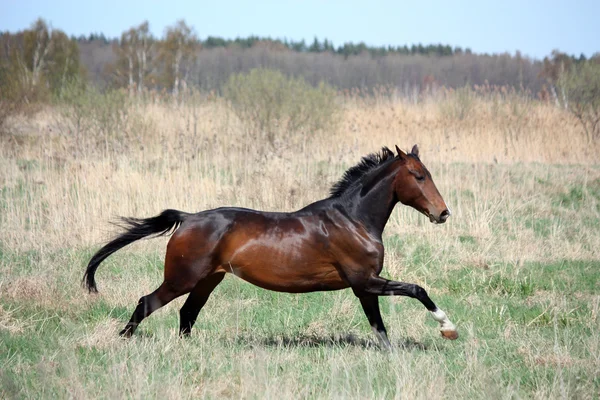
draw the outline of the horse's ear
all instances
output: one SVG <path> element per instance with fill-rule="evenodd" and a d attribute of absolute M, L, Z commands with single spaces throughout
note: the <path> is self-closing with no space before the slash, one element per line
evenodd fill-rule
<path fill-rule="evenodd" d="M 397 145 L 395 146 L 398 156 L 399 159 L 404 159 L 406 157 L 406 153 L 404 153 Z"/>
<path fill-rule="evenodd" d="M 419 157 L 419 149 L 417 144 L 415 144 L 412 149 L 411 152 L 411 153 L 417 157 Z"/>

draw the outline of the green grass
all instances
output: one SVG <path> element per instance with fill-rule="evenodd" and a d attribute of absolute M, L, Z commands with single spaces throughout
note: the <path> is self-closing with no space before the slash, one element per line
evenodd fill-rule
<path fill-rule="evenodd" d="M 85 293 L 78 281 L 91 251 L 86 250 L 46 254 L 47 264 L 33 270 L 27 260 L 37 258 L 35 253 L 16 254 L 3 250 L 0 265 L 16 264 L 25 267 L 21 275 L 0 275 L 5 288 L 0 301 L 0 380 L 3 396 L 19 398 L 58 397 L 238 397 L 268 397 L 287 396 L 314 397 L 477 397 L 546 396 L 589 397 L 600 388 L 597 360 L 589 355 L 598 347 L 598 296 L 600 292 L 600 262 L 564 260 L 550 263 L 527 263 L 521 266 L 495 265 L 487 269 L 459 268 L 440 273 L 439 266 L 429 264 L 426 276 L 431 295 L 459 326 L 461 337 L 454 343 L 439 338 L 436 325 L 418 302 L 405 298 L 381 298 L 382 310 L 396 351 L 390 355 L 379 351 L 358 303 L 350 291 L 293 295 L 265 291 L 230 276 L 218 287 L 202 313 L 191 338 L 184 340 L 177 338 L 179 300 L 146 319 L 132 340 L 119 339 L 116 334 L 129 318 L 137 297 L 145 294 L 160 282 L 162 270 L 159 256 L 124 252 L 108 260 L 97 273 L 101 294 L 95 296 Z M 46 281 L 28 297 L 10 289 L 24 276 Z M 418 261 L 427 250 L 417 250 L 413 260 Z M 110 291 L 116 285 L 124 295 Z M 436 386 L 443 385 L 443 394 Z"/>

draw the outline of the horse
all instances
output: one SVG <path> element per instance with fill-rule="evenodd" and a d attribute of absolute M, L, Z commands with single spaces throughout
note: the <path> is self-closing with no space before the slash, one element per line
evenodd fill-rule
<path fill-rule="evenodd" d="M 329 197 L 310 204 L 296 212 L 266 212 L 243 208 L 224 207 L 193 214 L 171 209 L 164 210 L 160 215 L 146 219 L 122 218 L 126 231 L 105 245 L 91 258 L 83 278 L 89 292 L 97 292 L 95 273 L 100 263 L 113 253 L 133 242 L 148 236 L 172 235 L 167 246 L 164 265 L 164 282 L 153 292 L 141 298 L 120 336 L 131 337 L 142 320 L 177 297 L 189 294 L 180 311 L 180 337 L 189 336 L 201 310 L 214 290 L 228 273 L 267 290 L 291 293 L 340 290 L 350 288 L 358 299 L 380 345 L 388 350 L 392 348 L 380 313 L 379 296 L 407 296 L 419 300 L 439 324 L 442 337 L 453 340 L 458 338 L 457 329 L 443 310 L 436 306 L 423 288 L 415 284 L 389 280 L 380 276 L 384 261 L 383 230 L 397 202 L 416 209 L 434 223 L 445 223 L 451 213 L 435 185 L 430 173 L 420 160 L 416 144 L 408 154 L 396 147 L 396 154 L 385 146 L 380 152 L 367 155 L 356 165 L 348 169 L 343 176 L 331 189 Z"/>

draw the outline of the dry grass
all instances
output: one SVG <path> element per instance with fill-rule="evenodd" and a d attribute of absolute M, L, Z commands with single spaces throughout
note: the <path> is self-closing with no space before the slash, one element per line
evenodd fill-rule
<path fill-rule="evenodd" d="M 273 145 L 260 142 L 220 99 L 179 106 L 156 104 L 131 105 L 123 130 L 107 137 L 91 132 L 81 137 L 56 108 L 45 109 L 32 119 L 8 121 L 13 133 L 0 139 L 0 244 L 2 272 L 0 276 L 0 327 L 12 340 L 19 335 L 43 336 L 50 328 L 51 345 L 30 345 L 58 349 L 38 359 L 19 347 L 1 360 L 9 375 L 0 375 L 1 393 L 30 397 L 151 397 L 182 398 L 205 397 L 295 397 L 414 398 L 527 396 L 541 398 L 597 395 L 600 359 L 589 355 L 600 348 L 597 335 L 600 289 L 592 284 L 586 289 L 571 287 L 587 282 L 564 269 L 546 273 L 547 265 L 567 260 L 598 262 L 600 245 L 600 144 L 590 143 L 569 114 L 549 105 L 521 100 L 498 102 L 476 98 L 466 106 L 467 118 L 456 118 L 449 100 L 410 104 L 379 99 L 343 99 L 341 122 L 337 129 L 317 135 L 279 133 Z M 367 323 L 350 294 L 340 293 L 321 298 L 267 294 L 232 281 L 203 310 L 203 326 L 188 343 L 175 340 L 176 311 L 179 301 L 143 324 L 148 333 L 126 343 L 114 335 L 140 296 L 157 287 L 165 239 L 142 242 L 100 269 L 100 295 L 91 298 L 78 289 L 85 261 L 114 231 L 106 222 L 118 215 L 148 217 L 168 207 L 194 212 L 228 204 L 266 210 L 293 210 L 326 196 L 332 183 L 362 156 L 385 145 L 407 148 L 418 142 L 424 161 L 454 214 L 446 226 L 432 226 L 414 211 L 399 206 L 386 228 L 386 274 L 422 285 L 454 308 L 464 339 L 456 345 L 441 343 L 421 306 L 402 299 L 388 299 L 384 311 L 401 349 L 390 357 L 372 349 Z M 500 360 L 526 366 L 534 371 L 524 388 Z M 36 376 L 41 383 L 19 381 L 18 376 Z M 516 312 L 505 308 L 523 304 L 530 308 Z M 554 279 L 577 295 L 554 286 Z M 587 382 L 576 381 L 582 373 Z"/>
<path fill-rule="evenodd" d="M 585 136 L 566 112 L 543 104 L 530 104 L 524 117 L 510 115 L 510 105 L 492 115 L 486 102 L 474 105 L 469 120 L 453 120 L 441 112 L 439 104 L 409 105 L 402 103 L 366 104 L 366 100 L 357 99 L 345 105 L 341 126 L 338 130 L 314 137 L 280 135 L 278 147 L 274 149 L 255 140 L 221 102 L 210 102 L 176 108 L 162 105 L 139 106 L 131 110 L 147 129 L 115 143 L 92 136 L 84 139 L 73 137 L 70 125 L 53 109 L 47 109 L 32 120 L 12 122 L 17 134 L 2 139 L 0 167 L 3 172 L 0 183 L 4 190 L 23 190 L 22 202 L 8 202 L 3 218 L 3 242 L 10 247 L 26 248 L 57 245 L 65 243 L 91 245 L 105 239 L 105 225 L 97 226 L 115 215 L 153 215 L 163 208 L 172 207 L 192 211 L 230 204 L 269 210 L 291 210 L 326 196 L 329 187 L 345 169 L 367 153 L 386 145 L 408 148 L 417 142 L 420 146 L 423 160 L 434 172 L 434 177 L 444 196 L 456 196 L 449 200 L 458 216 L 450 229 L 462 229 L 479 238 L 489 236 L 489 223 L 498 213 L 515 211 L 509 207 L 531 208 L 542 215 L 544 204 L 536 204 L 536 192 L 540 187 L 528 172 L 547 173 L 551 186 L 556 164 L 580 164 L 568 179 L 592 182 L 598 178 L 599 144 L 586 144 Z M 462 197 L 465 192 L 476 193 L 477 198 L 470 202 Z M 564 182 L 558 182 L 553 189 L 560 192 Z M 522 164 L 521 168 L 510 167 L 516 163 Z"/>

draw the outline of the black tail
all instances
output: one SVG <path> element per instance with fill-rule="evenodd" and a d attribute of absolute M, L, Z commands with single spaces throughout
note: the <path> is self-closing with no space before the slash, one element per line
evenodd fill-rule
<path fill-rule="evenodd" d="M 159 236 L 171 233 L 176 230 L 189 214 L 175 210 L 169 209 L 163 211 L 160 215 L 146 219 L 126 218 L 121 218 L 123 223 L 121 226 L 126 229 L 126 232 L 117 237 L 104 246 L 93 256 L 88 265 L 83 278 L 87 287 L 90 292 L 97 292 L 97 286 L 94 278 L 96 270 L 101 262 L 113 253 L 135 241 L 151 235 Z"/>

